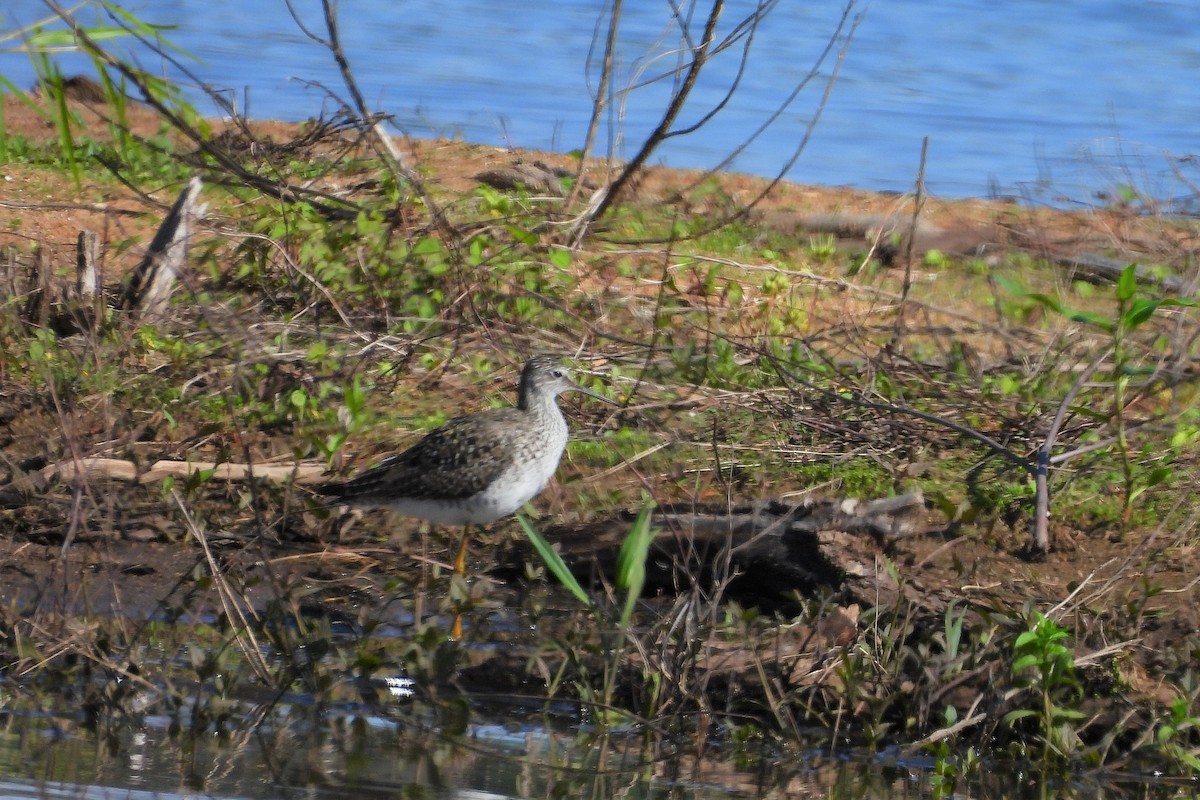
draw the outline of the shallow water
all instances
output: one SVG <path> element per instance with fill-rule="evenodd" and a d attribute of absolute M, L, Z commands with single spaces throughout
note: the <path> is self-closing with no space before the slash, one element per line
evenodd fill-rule
<path fill-rule="evenodd" d="M 884 0 L 854 7 L 862 17 L 828 106 L 806 150 L 788 176 L 801 182 L 908 192 L 914 184 L 923 136 L 931 137 L 927 178 L 930 191 L 945 196 L 1013 194 L 1051 202 L 1092 202 L 1095 193 L 1128 183 L 1155 197 L 1187 200 L 1193 192 L 1173 171 L 1180 167 L 1195 183 L 1195 166 L 1173 159 L 1196 152 L 1200 102 L 1200 38 L 1189 34 L 1200 26 L 1200 6 L 1189 0 L 1130 3 L 1119 0 L 1075 0 L 1071 2 L 958 0 L 912 3 Z M 594 79 L 585 66 L 601 3 L 496 3 L 485 0 L 380 2 L 358 0 L 341 4 L 341 28 L 347 54 L 369 104 L 394 115 L 398 128 L 419 135 L 462 135 L 470 141 L 567 151 L 582 145 Z M 281 2 L 245 3 L 240 0 L 172 0 L 130 8 L 149 21 L 179 26 L 171 38 L 203 61 L 193 67 L 201 82 L 229 89 L 251 116 L 303 120 L 330 104 L 314 81 L 344 95 L 332 58 L 297 29 Z M 780 3 L 756 40 L 747 77 L 727 112 L 702 131 L 670 141 L 658 157 L 675 166 L 702 167 L 716 163 L 772 110 L 809 67 L 835 27 L 843 3 L 826 0 L 815 3 Z M 771 175 L 787 160 L 817 106 L 822 87 L 814 84 L 768 133 L 734 161 L 735 170 Z M 626 3 L 620 69 L 622 86 L 633 78 L 666 24 L 664 3 Z M 632 94 L 619 123 L 603 133 L 616 152 L 626 157 L 664 107 L 662 86 Z M 733 59 L 714 65 L 696 92 L 701 103 L 715 102 L 737 65 Z M 0 31 L 44 15 L 42 0 L 6 0 Z M 0 53 L 0 73 L 22 86 L 33 83 L 32 67 L 22 55 Z M 305 0 L 296 3 L 304 21 L 320 32 L 319 3 Z M 750 6 L 741 0 L 729 4 L 725 29 Z M 66 59 L 67 72 L 86 70 L 86 61 Z M 697 120 L 701 106 L 692 106 L 682 116 L 684 122 Z"/>
<path fill-rule="evenodd" d="M 672 742 L 627 731 L 604 736 L 563 714 L 542 715 L 502 699 L 452 697 L 434 706 L 418 702 L 387 702 L 373 707 L 345 705 L 322 708 L 295 702 L 256 706 L 242 703 L 218 733 L 209 725 L 198 731 L 187 730 L 188 712 L 115 716 L 88 727 L 79 715 L 58 715 L 7 705 L 0 713 L 0 800 L 11 798 L 355 798 L 677 798 L 681 800 L 735 800 L 813 796 L 850 800 L 890 800 L 937 797 L 932 759 L 922 755 L 852 753 L 833 755 L 816 750 L 783 750 L 764 745 L 714 746 L 699 760 L 685 738 Z M 947 797 L 1006 798 L 1104 797 L 1195 798 L 1195 787 L 1125 779 L 1062 780 L 983 769 Z"/>
<path fill-rule="evenodd" d="M 662 758 L 639 746 L 638 739 L 600 738 L 517 722 L 475 721 L 460 735 L 446 734 L 445 725 L 417 711 L 396 711 L 386 716 L 342 712 L 318 714 L 312 709 L 283 707 L 264 712 L 261 720 L 221 735 L 172 732 L 169 719 L 154 716 L 106 732 L 85 731 L 60 719 L 18 715 L 7 716 L 0 737 L 0 798 L 53 797 L 325 797 L 612 797 L 745 798 L 770 796 L 786 786 L 833 787 L 848 782 L 858 788 L 855 797 L 899 797 L 887 787 L 920 780 L 920 772 L 881 766 L 852 779 L 843 760 L 811 757 L 803 770 L 787 774 L 779 763 L 764 761 L 749 769 L 696 761 L 688 757 Z"/>

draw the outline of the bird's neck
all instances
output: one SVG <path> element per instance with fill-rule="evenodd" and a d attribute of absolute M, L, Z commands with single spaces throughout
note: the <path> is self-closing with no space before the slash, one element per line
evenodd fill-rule
<path fill-rule="evenodd" d="M 518 399 L 517 408 L 524 412 L 540 416 L 549 415 L 553 416 L 562 415 L 555 396 L 543 396 L 536 393 L 522 391 Z"/>

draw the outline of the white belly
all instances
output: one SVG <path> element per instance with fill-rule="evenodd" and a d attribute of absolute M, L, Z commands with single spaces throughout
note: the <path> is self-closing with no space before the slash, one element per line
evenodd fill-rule
<path fill-rule="evenodd" d="M 555 453 L 534 463 L 524 465 L 523 469 L 509 469 L 482 491 L 468 498 L 452 500 L 402 499 L 389 503 L 388 507 L 402 514 L 443 525 L 475 525 L 493 522 L 517 511 L 540 492 L 556 471 L 560 454 Z"/>

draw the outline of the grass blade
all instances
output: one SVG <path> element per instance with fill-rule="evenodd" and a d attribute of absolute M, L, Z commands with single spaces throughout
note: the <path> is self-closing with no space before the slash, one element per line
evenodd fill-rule
<path fill-rule="evenodd" d="M 584 604 L 590 607 L 593 603 L 587 592 L 583 589 L 560 556 L 540 533 L 523 515 L 518 513 L 517 517 L 528 538 L 546 566 L 562 585 Z"/>
<path fill-rule="evenodd" d="M 654 537 L 649 522 L 654 503 L 648 501 L 642 507 L 623 543 L 618 557 L 616 583 L 618 588 L 625 592 L 625 602 L 621 616 L 621 627 L 628 627 L 637 600 L 640 596 L 645 582 L 647 560 L 649 547 Z"/>

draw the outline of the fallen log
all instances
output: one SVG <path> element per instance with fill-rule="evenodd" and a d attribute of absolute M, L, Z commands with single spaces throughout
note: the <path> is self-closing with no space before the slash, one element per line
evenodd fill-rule
<path fill-rule="evenodd" d="M 880 559 L 897 538 L 915 533 L 927 524 L 923 496 L 918 492 L 873 501 L 809 498 L 799 502 L 773 500 L 730 507 L 663 507 L 655 510 L 651 523 L 656 532 L 647 565 L 646 594 L 670 594 L 688 590 L 695 584 L 708 588 L 724 583 L 726 596 L 773 610 L 793 602 L 796 594 L 811 596 L 826 590 L 841 594 L 840 602 L 874 605 L 886 599 L 920 599 L 889 576 Z M 576 526 L 548 526 L 543 533 L 556 544 L 565 561 L 582 580 L 603 575 L 610 583 L 615 573 L 621 545 L 633 521 L 633 514 Z M 528 558 L 523 542 L 505 563 L 515 568 Z"/>
<path fill-rule="evenodd" d="M 1073 271 L 1075 278 L 1093 283 L 1116 283 L 1123 272 L 1131 262 L 1127 260 L 1116 259 L 1093 253 L 1080 254 L 1055 258 L 1055 263 Z M 1194 294 L 1194 288 L 1177 275 L 1161 274 L 1160 271 L 1139 265 L 1135 269 L 1135 277 L 1138 284 L 1157 286 L 1169 291 L 1186 296 Z"/>

